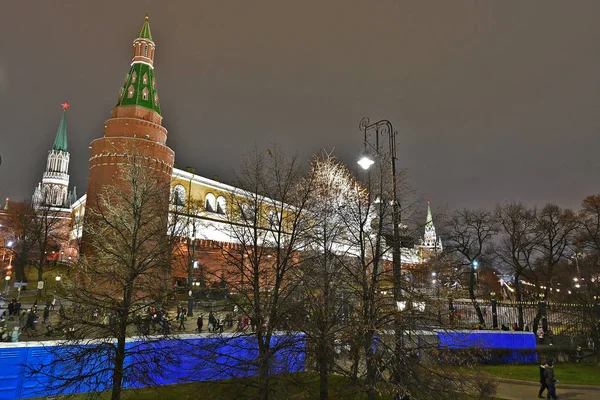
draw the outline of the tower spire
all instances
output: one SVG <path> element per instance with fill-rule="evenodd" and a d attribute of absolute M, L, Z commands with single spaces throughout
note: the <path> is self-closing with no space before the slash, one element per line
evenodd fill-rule
<path fill-rule="evenodd" d="M 38 206 L 42 205 L 63 208 L 67 208 L 69 179 L 68 170 L 70 156 L 67 149 L 67 135 L 66 112 L 70 105 L 66 102 L 62 104 L 63 109 L 63 113 L 52 148 L 48 153 L 46 168 L 41 182 L 34 191 L 33 200 L 34 205 Z"/>
<path fill-rule="evenodd" d="M 427 210 L 426 225 L 433 225 L 432 213 L 431 212 L 430 205 L 430 201 L 427 202 L 428 207 Z"/>
<path fill-rule="evenodd" d="M 434 249 L 438 251 L 442 251 L 442 244 L 440 238 L 436 234 L 435 226 L 434 225 L 430 206 L 430 202 L 428 200 L 427 205 L 427 213 L 422 247 L 430 249 Z"/>
<path fill-rule="evenodd" d="M 67 133 L 66 116 L 66 112 L 70 105 L 66 102 L 62 104 L 63 110 L 63 114 L 60 122 L 52 149 L 54 150 L 67 152 Z"/>
<path fill-rule="evenodd" d="M 139 106 L 155 112 L 160 115 L 160 108 L 154 73 L 154 66 L 155 44 L 152 38 L 148 18 L 147 12 L 146 14 L 142 28 L 138 36 L 133 43 L 133 54 L 130 71 L 126 76 L 124 85 L 121 89 L 117 106 Z"/>
<path fill-rule="evenodd" d="M 143 39 L 147 39 L 151 41 L 153 41 L 152 37 L 148 20 L 149 20 L 148 13 L 149 12 L 146 12 L 145 19 L 141 30 L 139 36 L 139 38 Z"/>

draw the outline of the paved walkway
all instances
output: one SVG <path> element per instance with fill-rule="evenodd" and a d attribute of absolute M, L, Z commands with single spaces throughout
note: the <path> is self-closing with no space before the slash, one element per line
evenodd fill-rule
<path fill-rule="evenodd" d="M 507 400 L 536 399 L 540 386 L 534 382 L 511 380 L 506 379 L 499 382 L 496 397 Z M 556 387 L 558 399 L 600 399 L 600 386 L 564 385 L 558 383 Z M 544 391 L 544 396 L 547 394 Z"/>

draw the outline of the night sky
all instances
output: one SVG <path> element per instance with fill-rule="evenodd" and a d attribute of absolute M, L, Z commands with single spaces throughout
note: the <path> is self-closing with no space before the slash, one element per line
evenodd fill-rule
<path fill-rule="evenodd" d="M 47 152 L 52 145 L 61 114 L 61 102 L 69 101 L 68 130 L 71 181 L 82 195 L 87 184 L 89 142 L 102 136 L 103 124 L 115 104 L 131 59 L 131 44 L 141 27 L 147 10 L 156 47 L 155 70 L 169 146 L 175 150 L 178 167 L 194 166 L 198 174 L 230 183 L 242 155 L 256 145 L 262 148 L 275 139 L 288 153 L 297 152 L 304 161 L 322 149 L 331 150 L 354 170 L 362 148 L 362 135 L 357 126 L 362 117 L 390 119 L 398 131 L 398 166 L 408 169 L 413 188 L 434 206 L 465 207 L 491 207 L 500 201 L 517 200 L 531 205 L 552 202 L 575 209 L 586 195 L 600 192 L 600 23 L 600 1 L 347 1 L 94 1 L 1 1 L 0 21 L 0 155 L 0 196 L 22 199 L 31 195 L 44 170 Z"/>

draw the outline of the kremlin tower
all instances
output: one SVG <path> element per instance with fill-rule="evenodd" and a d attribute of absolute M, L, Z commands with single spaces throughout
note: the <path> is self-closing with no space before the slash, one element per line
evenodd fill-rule
<path fill-rule="evenodd" d="M 69 104 L 63 102 L 63 114 L 57 132 L 52 149 L 48 152 L 46 170 L 43 175 L 43 178 L 36 188 L 32 199 L 33 205 L 37 207 L 46 206 L 44 207 L 69 208 L 73 200 L 68 194 L 69 179 L 68 170 L 70 156 L 67 145 L 67 135 L 66 114 Z"/>
<path fill-rule="evenodd" d="M 104 186 L 112 184 L 134 155 L 144 160 L 144 168 L 157 174 L 166 184 L 170 183 L 174 160 L 174 152 L 166 145 L 167 131 L 162 125 L 159 99 L 154 72 L 155 44 L 152 38 L 147 14 L 138 38 L 133 41 L 131 66 L 120 91 L 118 102 L 111 113 L 111 118 L 105 122 L 103 137 L 91 142 L 89 163 L 90 169 L 86 207 L 94 209 L 98 202 L 98 196 Z"/>
<path fill-rule="evenodd" d="M 436 234 L 435 228 L 430 207 L 430 202 L 428 201 L 427 215 L 426 219 L 424 235 L 418 248 L 420 248 L 421 252 L 421 257 L 425 259 L 429 258 L 432 254 L 436 254 L 441 252 L 443 248 L 441 240 Z"/>

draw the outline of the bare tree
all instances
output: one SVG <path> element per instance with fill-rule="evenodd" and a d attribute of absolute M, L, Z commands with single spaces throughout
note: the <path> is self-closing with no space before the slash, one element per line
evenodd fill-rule
<path fill-rule="evenodd" d="M 55 360 L 45 365 L 43 360 L 29 365 L 30 373 L 51 376 L 52 389 L 65 393 L 86 386 L 92 390 L 90 397 L 96 396 L 98 390 L 112 390 L 111 399 L 119 399 L 125 384 L 139 381 L 149 384 L 171 365 L 173 354 L 159 346 L 152 346 L 152 340 L 148 337 L 151 321 L 147 310 L 151 308 L 162 309 L 166 295 L 163 283 L 169 267 L 171 247 L 167 234 L 168 183 L 145 163 L 142 157 L 135 155 L 128 157 L 128 164 L 115 179 L 114 185 L 105 186 L 98 196 L 98 207 L 87 210 L 85 230 L 84 251 L 76 266 L 76 280 L 64 282 L 60 295 L 62 299 L 60 329 L 64 329 L 69 340 L 55 350 Z M 141 337 L 140 342 L 126 345 L 127 338 L 135 334 Z M 162 328 L 160 333 L 168 333 L 167 320 L 156 321 Z"/>
<path fill-rule="evenodd" d="M 218 229 L 227 231 L 230 238 L 227 243 L 220 243 L 220 249 L 225 265 L 221 271 L 206 271 L 213 276 L 223 281 L 235 295 L 233 299 L 239 312 L 251 319 L 252 331 L 247 327 L 247 334 L 257 341 L 258 355 L 254 361 L 258 374 L 258 392 L 261 399 L 268 399 L 272 390 L 271 379 L 275 366 L 276 355 L 292 344 L 275 340 L 274 335 L 277 330 L 285 329 L 291 325 L 290 316 L 297 315 L 297 306 L 292 297 L 300 282 L 293 279 L 299 266 L 301 253 L 306 245 L 303 236 L 307 223 L 305 211 L 313 185 L 310 179 L 305 179 L 297 157 L 287 158 L 279 148 L 275 147 L 264 152 L 256 150 L 245 157 L 236 181 L 239 188 L 228 195 L 228 212 L 223 215 L 223 224 Z"/>
<path fill-rule="evenodd" d="M 298 278 L 303 283 L 300 292 L 301 303 L 305 311 L 299 327 L 307 336 L 309 347 L 315 355 L 320 384 L 320 399 L 329 399 L 329 376 L 334 369 L 336 354 L 341 351 L 344 342 L 342 333 L 348 321 L 349 301 L 349 283 L 345 273 L 343 258 L 348 257 L 353 249 L 348 242 L 347 228 L 343 215 L 350 203 L 355 203 L 354 198 L 360 195 L 356 189 L 358 185 L 347 169 L 329 155 L 325 154 L 320 157 L 315 157 L 312 164 L 309 181 L 314 186 L 306 210 L 310 219 L 309 226 L 305 233 L 306 248 L 302 255 L 302 261 Z"/>
<path fill-rule="evenodd" d="M 484 257 L 489 256 L 490 248 L 492 240 L 497 233 L 497 225 L 494 217 L 492 213 L 486 210 L 472 210 L 464 209 L 455 212 L 450 218 L 446 229 L 448 236 L 446 242 L 446 250 L 458 256 L 457 259 L 461 266 L 468 268 L 468 291 L 480 323 L 484 325 L 484 318 L 480 308 L 476 301 L 476 272 L 477 265 Z"/>
<path fill-rule="evenodd" d="M 3 222 L 6 226 L 8 236 L 4 241 L 12 240 L 13 244 L 11 248 L 13 259 L 13 264 L 15 267 L 15 279 L 19 282 L 26 282 L 25 267 L 30 264 L 32 259 L 37 258 L 36 248 L 38 239 L 35 228 L 36 224 L 36 211 L 31 202 L 25 201 L 21 202 L 16 202 L 11 204 Z"/>
<path fill-rule="evenodd" d="M 562 209 L 556 205 L 552 204 L 548 204 L 542 208 L 536 216 L 536 229 L 539 240 L 540 259 L 537 265 L 537 269 L 543 279 L 541 286 L 536 279 L 539 292 L 543 287 L 544 296 L 548 297 L 555 278 L 555 268 L 559 262 L 563 261 L 570 252 L 570 246 L 572 242 L 574 232 L 577 227 L 577 221 L 574 213 L 568 209 Z"/>
<path fill-rule="evenodd" d="M 571 275 L 580 279 L 579 286 L 572 294 L 579 305 L 576 309 L 581 321 L 581 326 L 591 340 L 596 357 L 596 362 L 600 365 L 600 242 L 600 195 L 590 195 L 583 200 L 581 208 L 577 216 L 577 229 L 575 233 L 574 243 L 577 249 L 575 264 L 571 266 Z"/>
<path fill-rule="evenodd" d="M 497 257 L 502 263 L 513 274 L 518 312 L 518 325 L 520 329 L 524 329 L 523 303 L 521 280 L 531 269 L 534 263 L 539 243 L 539 234 L 537 228 L 537 211 L 534 209 L 529 209 L 519 203 L 508 203 L 506 204 L 497 206 L 495 214 L 500 230 L 500 238 L 497 245 L 494 249 Z"/>
<path fill-rule="evenodd" d="M 185 271 L 188 293 L 193 293 L 194 288 L 193 284 L 196 277 L 196 269 L 198 269 L 201 286 L 204 290 L 206 284 L 206 280 L 203 271 L 204 267 L 197 259 L 198 239 L 201 235 L 201 230 L 204 224 L 200 217 L 202 212 L 205 209 L 201 200 L 192 198 L 188 191 L 188 199 L 180 199 L 178 193 L 173 193 L 171 201 L 171 232 L 169 232 L 171 237 L 181 235 L 180 241 L 174 246 L 173 263 L 173 271 Z M 189 294 L 187 316 L 193 316 L 193 296 Z"/>
<path fill-rule="evenodd" d="M 58 252 L 68 240 L 68 233 L 70 218 L 70 213 L 63 210 L 45 205 L 34 206 L 33 215 L 31 222 L 31 232 L 36 243 L 37 260 L 33 265 L 37 272 L 38 281 L 43 281 L 43 274 L 46 269 L 48 258 L 47 253 L 53 249 Z M 41 295 L 42 289 L 38 288 L 38 296 Z"/>

